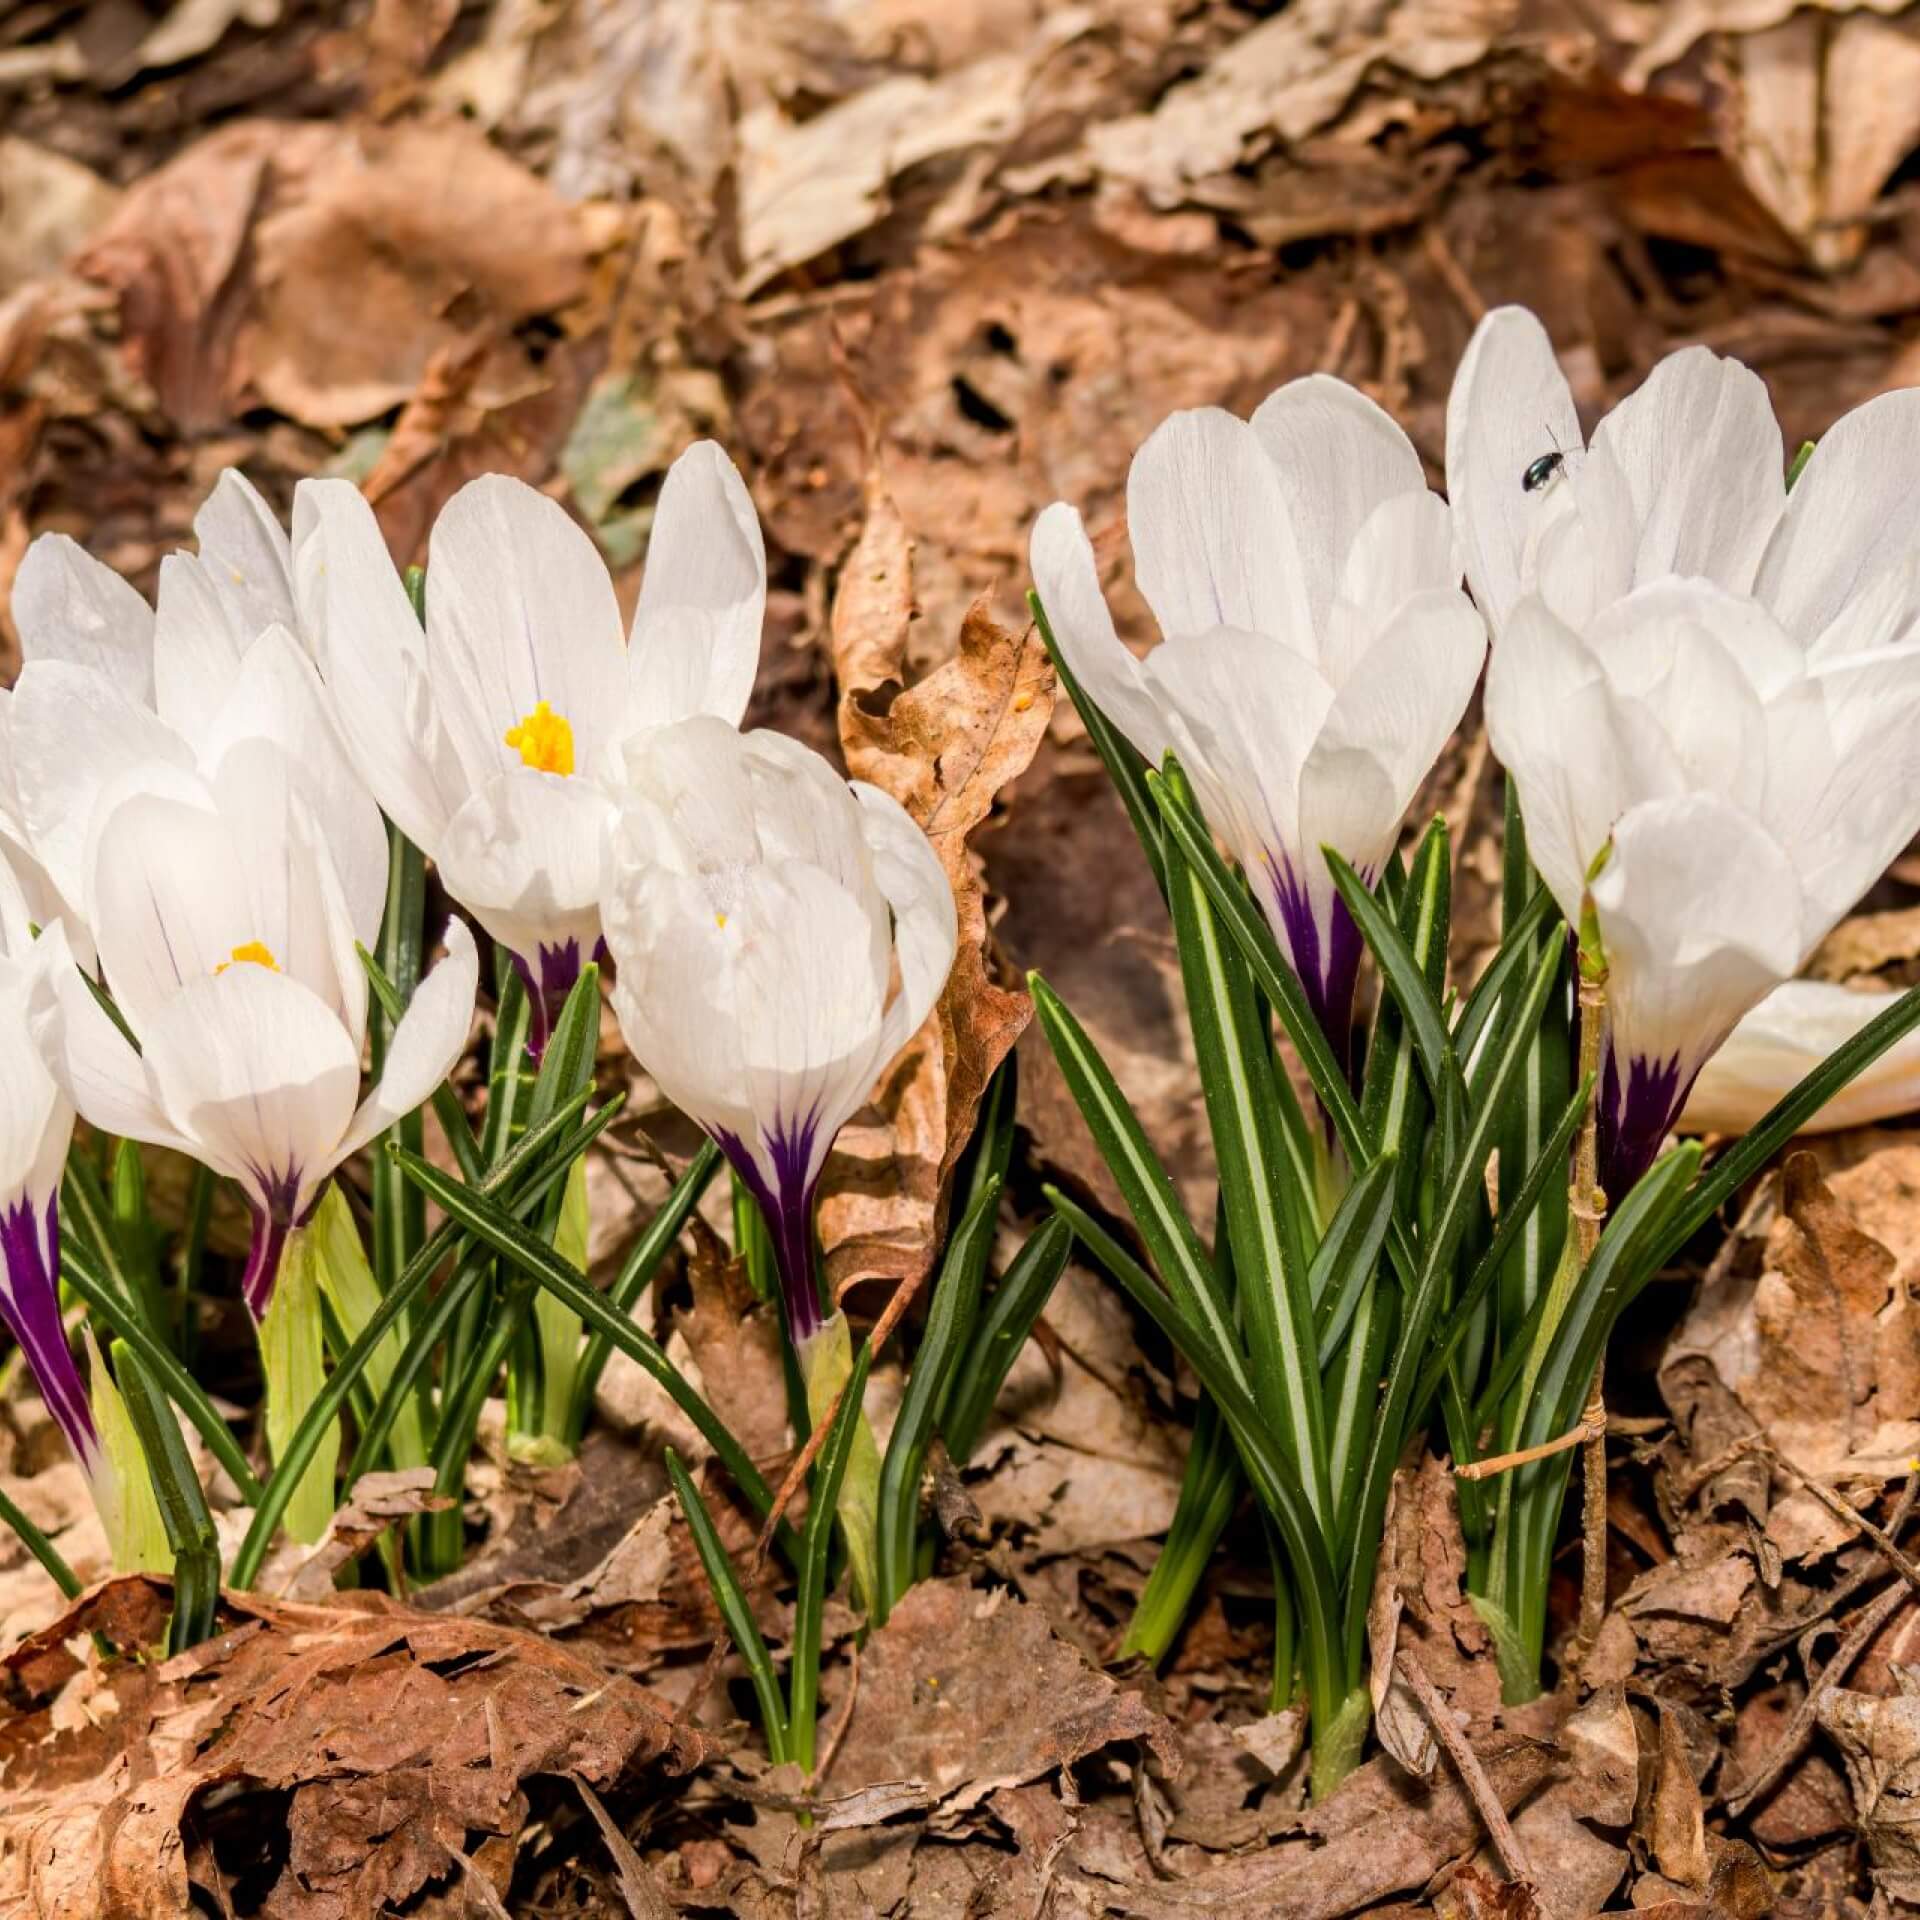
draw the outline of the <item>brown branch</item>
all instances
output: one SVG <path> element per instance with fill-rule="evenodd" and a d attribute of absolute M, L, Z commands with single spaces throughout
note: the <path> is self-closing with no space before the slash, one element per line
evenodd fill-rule
<path fill-rule="evenodd" d="M 1555 1439 L 1512 1452 L 1455 1466 L 1452 1470 L 1456 1479 L 1477 1481 L 1548 1458 L 1592 1440 L 1605 1431 L 1605 1415 L 1602 1409 L 1598 1430 L 1593 1423 L 1593 1410 L 1590 1404 L 1587 1416 L 1580 1425 Z"/>
<path fill-rule="evenodd" d="M 1512 1881 L 1533 1883 L 1532 1871 L 1498 1797 L 1479 1760 L 1447 1706 L 1410 1651 L 1402 1647 L 1394 1663 L 1424 1711 L 1441 1746 L 1445 1749 L 1480 1817 L 1495 1851 Z"/>

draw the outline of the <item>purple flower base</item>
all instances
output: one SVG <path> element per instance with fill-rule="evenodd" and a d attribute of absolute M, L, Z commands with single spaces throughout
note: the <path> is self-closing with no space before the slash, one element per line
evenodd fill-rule
<path fill-rule="evenodd" d="M 793 1127 L 777 1121 L 765 1139 L 774 1167 L 774 1181 L 770 1187 L 754 1155 L 740 1138 L 724 1129 L 714 1129 L 714 1138 L 758 1204 L 772 1239 L 781 1287 L 783 1312 L 789 1339 L 796 1348 L 819 1332 L 824 1322 L 814 1267 L 813 1210 L 818 1181 L 811 1173 L 818 1122 L 817 1109 Z"/>
<path fill-rule="evenodd" d="M 1623 1087 L 1618 1057 L 1609 1048 L 1603 1069 L 1598 1122 L 1599 1176 L 1610 1208 L 1617 1208 L 1658 1155 L 1661 1145 L 1685 1104 L 1698 1070 L 1683 1077 L 1678 1055 L 1663 1061 L 1631 1058 Z"/>
<path fill-rule="evenodd" d="M 61 1426 L 81 1466 L 91 1476 L 100 1457 L 100 1444 L 89 1401 L 62 1324 L 58 1294 L 58 1234 L 56 1202 L 50 1198 L 43 1218 L 37 1218 L 24 1196 L 0 1213 L 0 1252 L 4 1253 L 5 1277 L 0 1289 L 0 1316 L 27 1359 L 48 1410 Z"/>
<path fill-rule="evenodd" d="M 300 1182 L 297 1168 L 280 1175 L 252 1170 L 260 1192 L 268 1196 L 264 1204 L 255 1191 L 245 1194 L 252 1219 L 252 1234 L 247 1263 L 242 1278 L 242 1296 L 256 1324 L 263 1320 L 271 1300 L 289 1235 L 312 1212 L 317 1196 L 300 1219 L 295 1216 Z"/>
<path fill-rule="evenodd" d="M 581 972 L 580 942 L 570 938 L 559 946 L 540 946 L 537 955 L 537 969 L 518 953 L 512 954 L 512 962 L 526 989 L 531 1015 L 527 1045 L 528 1057 L 537 1064 L 542 1058 L 554 1024 Z"/>
<path fill-rule="evenodd" d="M 1352 1015 L 1363 941 L 1344 901 L 1335 895 L 1324 953 L 1321 934 L 1308 893 L 1286 857 L 1267 857 L 1267 877 L 1277 917 L 1277 926 L 1309 1004 L 1325 1035 L 1339 1065 L 1351 1084 L 1354 1077 Z M 1363 872 L 1362 879 L 1371 886 L 1374 876 Z"/>

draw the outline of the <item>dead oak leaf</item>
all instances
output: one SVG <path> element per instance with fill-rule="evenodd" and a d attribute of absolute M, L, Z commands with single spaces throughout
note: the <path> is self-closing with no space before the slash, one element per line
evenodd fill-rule
<path fill-rule="evenodd" d="M 838 729 L 850 772 L 896 798 L 928 835 L 953 888 L 960 930 L 954 968 L 935 1008 L 881 1085 L 872 1112 L 842 1131 L 819 1221 L 835 1293 L 868 1276 L 918 1280 L 930 1264 L 941 1226 L 946 1179 L 973 1129 L 985 1087 L 1031 1016 L 1027 994 L 999 980 L 978 858 L 969 842 L 1006 786 L 1028 768 L 1044 736 L 1053 706 L 1054 676 L 1036 631 L 1014 634 L 992 620 L 985 595 L 966 614 L 955 655 L 908 689 L 902 687 L 913 602 L 911 538 L 885 487 L 870 480 L 867 521 L 844 570 L 831 621 L 834 663 L 841 690 Z"/>

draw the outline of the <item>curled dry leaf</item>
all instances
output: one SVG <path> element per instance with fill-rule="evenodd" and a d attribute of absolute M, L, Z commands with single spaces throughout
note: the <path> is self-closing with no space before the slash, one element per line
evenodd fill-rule
<path fill-rule="evenodd" d="M 979 864 L 969 842 L 1004 788 L 1031 764 L 1053 711 L 1054 675 L 1036 631 L 1014 634 L 992 620 L 985 596 L 966 613 L 955 655 L 910 688 L 903 688 L 908 632 L 913 616 L 912 539 L 882 482 L 873 477 L 865 526 L 847 561 L 833 610 L 832 637 L 841 743 L 851 774 L 892 794 L 927 833 L 949 877 L 959 916 L 959 946 L 948 983 L 933 1012 L 883 1080 L 870 1113 L 843 1130 L 820 1211 L 820 1232 L 835 1293 L 872 1276 L 917 1281 L 929 1266 L 944 1218 L 947 1177 L 973 1129 L 985 1086 L 1031 1016 L 1026 993 L 999 980 Z"/>
<path fill-rule="evenodd" d="M 1856 1819 L 1873 1864 L 1875 1880 L 1884 1891 L 1906 1902 L 1920 1897 L 1920 1723 L 1920 1681 L 1911 1668 L 1894 1669 L 1899 1692 L 1885 1699 L 1841 1687 L 1828 1692 L 1819 1703 L 1818 1722 L 1840 1749 L 1853 1797 Z"/>
<path fill-rule="evenodd" d="M 285 1598 L 320 1603 L 332 1595 L 335 1573 L 368 1551 L 391 1526 L 416 1515 L 451 1508 L 457 1502 L 434 1492 L 436 1473 L 430 1465 L 401 1470 L 369 1472 L 354 1483 L 350 1500 L 335 1512 L 322 1539 L 297 1569 L 284 1591 Z"/>
<path fill-rule="evenodd" d="M 289 1849 L 258 1910 L 264 1915 L 369 1919 L 460 1873 L 453 1849 L 471 1850 L 473 1834 L 513 1843 L 529 1818 L 523 1784 L 536 1775 L 572 1776 L 605 1790 L 643 1766 L 682 1774 L 706 1757 L 701 1737 L 675 1724 L 638 1685 L 573 1648 L 485 1622 L 426 1615 L 368 1595 L 354 1611 L 232 1596 L 218 1637 L 159 1665 L 78 1658 L 94 1631 L 123 1646 L 151 1645 L 165 1628 L 165 1584 L 128 1578 L 97 1589 L 5 1663 L 17 1708 L 0 1722 L 9 1792 L 0 1815 L 0 1909 L 53 1920 L 174 1918 L 189 1909 L 191 1884 L 213 1873 L 222 1834 L 245 1836 L 263 1806 L 283 1806 Z M 84 1687 L 92 1705 L 76 1726 L 53 1708 Z M 213 1835 L 213 1846 L 188 1849 L 187 1827 Z"/>

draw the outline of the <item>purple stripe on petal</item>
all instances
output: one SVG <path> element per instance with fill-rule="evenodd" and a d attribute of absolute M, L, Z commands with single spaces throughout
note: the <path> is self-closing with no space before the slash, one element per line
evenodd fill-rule
<path fill-rule="evenodd" d="M 62 1324 L 58 1294 L 58 1232 L 55 1202 L 50 1199 L 43 1219 L 37 1219 L 25 1197 L 0 1213 L 0 1253 L 4 1254 L 5 1282 L 0 1288 L 0 1316 L 24 1354 L 51 1415 L 58 1421 L 83 1469 L 91 1475 L 100 1456 L 100 1445 L 89 1401 Z"/>
<path fill-rule="evenodd" d="M 1325 951 L 1309 894 L 1285 856 L 1267 856 L 1267 878 L 1275 909 L 1276 928 L 1286 947 L 1310 1007 L 1323 1030 L 1338 1063 L 1351 1081 L 1353 1074 L 1353 1005 L 1364 942 L 1343 900 L 1334 897 Z M 1360 876 L 1371 886 L 1373 875 Z"/>
<path fill-rule="evenodd" d="M 250 1168 L 256 1188 L 245 1195 L 253 1223 L 247 1264 L 242 1277 L 242 1295 L 256 1323 L 265 1318 L 277 1279 L 288 1236 L 295 1225 L 300 1182 L 297 1168 L 282 1174 Z"/>
<path fill-rule="evenodd" d="M 1610 1206 L 1616 1208 L 1652 1164 L 1685 1103 L 1698 1072 L 1683 1076 L 1678 1054 L 1660 1062 L 1635 1056 L 1629 1060 L 1623 1086 L 1618 1057 L 1609 1049 L 1603 1069 L 1598 1130 L 1600 1180 Z"/>
<path fill-rule="evenodd" d="M 537 1064 L 542 1058 L 554 1024 L 581 972 L 579 940 L 571 938 L 557 946 L 540 945 L 537 955 L 537 970 L 519 953 L 512 954 L 512 962 L 527 991 L 530 1010 L 528 1057 Z"/>
<path fill-rule="evenodd" d="M 713 1136 L 759 1205 L 773 1243 L 789 1340 L 796 1346 L 815 1335 L 824 1323 L 815 1271 L 812 1219 L 818 1179 L 810 1174 L 819 1120 L 815 1109 L 797 1124 L 777 1121 L 764 1140 L 774 1167 L 774 1181 L 770 1187 L 757 1161 L 738 1136 L 717 1128 Z"/>

